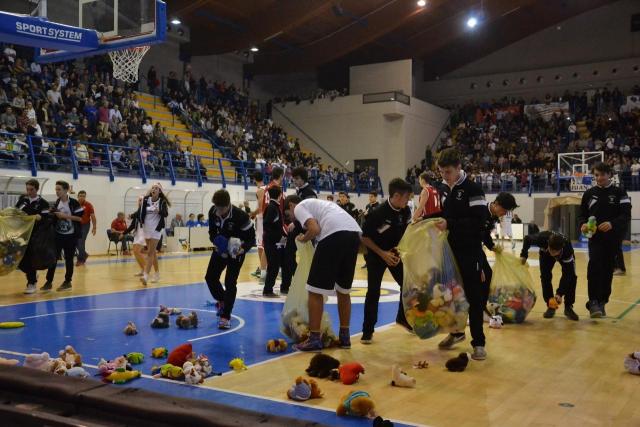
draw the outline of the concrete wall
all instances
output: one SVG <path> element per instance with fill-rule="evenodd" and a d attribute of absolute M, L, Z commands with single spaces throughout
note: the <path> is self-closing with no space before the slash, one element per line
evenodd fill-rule
<path fill-rule="evenodd" d="M 249 91 L 252 98 L 265 102 L 276 97 L 283 98 L 289 96 L 297 96 L 303 99 L 308 98 L 312 93 L 318 89 L 318 81 L 316 72 L 306 72 L 304 73 L 293 73 L 277 75 L 259 75 L 254 77 L 249 83 Z"/>
<path fill-rule="evenodd" d="M 361 95 L 352 95 L 347 97 L 337 98 L 333 101 L 326 99 L 318 100 L 314 103 L 305 102 L 298 104 L 288 103 L 283 107 L 277 104 L 277 108 L 345 167 L 346 161 L 352 166 L 355 159 L 378 159 L 380 175 L 384 186 L 392 177 L 405 177 L 406 169 L 424 158 L 425 147 L 431 144 L 439 132 L 448 115 L 448 111 L 413 98 L 410 106 L 396 102 L 388 102 L 363 104 Z M 273 119 L 291 135 L 298 137 L 305 148 L 315 152 L 322 157 L 325 164 L 332 164 L 331 160 L 275 109 Z"/>
<path fill-rule="evenodd" d="M 226 81 L 228 85 L 232 83 L 238 88 L 243 88 L 243 66 L 247 61 L 243 56 L 235 54 L 225 54 L 223 55 L 193 56 L 191 60 L 191 68 L 193 76 L 198 80 L 203 74 L 207 80 L 211 79 L 215 81 Z"/>
<path fill-rule="evenodd" d="M 359 94 L 372 93 L 391 91 L 398 91 L 408 95 L 412 95 L 413 80 L 412 79 L 412 59 L 355 66 L 350 67 L 350 86 L 349 93 L 353 95 Z"/>

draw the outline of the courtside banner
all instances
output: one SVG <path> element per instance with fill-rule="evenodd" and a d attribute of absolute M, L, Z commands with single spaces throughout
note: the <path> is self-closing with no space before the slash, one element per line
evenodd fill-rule
<path fill-rule="evenodd" d="M 96 31 L 50 22 L 43 18 L 0 12 L 0 40 L 5 43 L 11 43 L 20 45 L 80 52 L 99 48 L 99 41 Z"/>

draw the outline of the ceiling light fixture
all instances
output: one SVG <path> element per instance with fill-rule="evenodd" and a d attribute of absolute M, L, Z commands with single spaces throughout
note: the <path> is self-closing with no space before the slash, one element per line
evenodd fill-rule
<path fill-rule="evenodd" d="M 251 52 L 258 52 L 259 50 L 259 48 L 255 46 L 252 46 L 250 49 Z"/>
<path fill-rule="evenodd" d="M 417 3 L 418 6 L 421 7 L 425 7 L 427 2 L 425 1 L 427 0 L 418 0 Z"/>
<path fill-rule="evenodd" d="M 181 22 L 178 18 L 174 18 L 171 20 L 171 24 L 178 25 L 182 24 L 181 23 Z"/>
<path fill-rule="evenodd" d="M 478 19 L 477 18 L 472 16 L 473 17 L 469 17 L 466 23 L 467 27 L 471 28 L 475 28 L 476 27 L 478 23 Z"/>

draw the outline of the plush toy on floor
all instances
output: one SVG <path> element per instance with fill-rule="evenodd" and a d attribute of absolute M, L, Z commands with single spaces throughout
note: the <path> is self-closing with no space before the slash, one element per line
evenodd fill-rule
<path fill-rule="evenodd" d="M 172 308 L 162 305 L 160 305 L 159 313 L 164 313 L 170 316 L 173 315 L 179 315 L 182 313 L 180 309 L 176 308 Z"/>
<path fill-rule="evenodd" d="M 163 359 L 161 358 L 166 358 L 168 354 L 168 352 L 167 348 L 163 347 L 155 347 L 157 348 L 152 348 L 151 357 L 154 358 Z"/>
<path fill-rule="evenodd" d="M 394 427 L 394 425 L 390 420 L 386 420 L 379 416 L 378 416 L 374 419 L 373 423 L 373 427 Z"/>
<path fill-rule="evenodd" d="M 189 316 L 185 316 L 180 314 L 176 320 L 176 325 L 181 329 L 186 329 L 197 328 L 198 324 L 198 318 L 196 313 L 192 311 Z"/>
<path fill-rule="evenodd" d="M 138 333 L 136 325 L 133 322 L 129 321 L 124 329 L 124 334 L 130 336 L 135 335 Z"/>
<path fill-rule="evenodd" d="M 341 365 L 338 369 L 332 370 L 330 376 L 332 380 L 339 380 L 345 385 L 351 385 L 357 382 L 360 374 L 364 374 L 365 370 L 363 366 L 356 362 L 352 362 Z"/>
<path fill-rule="evenodd" d="M 310 361 L 309 367 L 306 370 L 307 374 L 312 377 L 325 378 L 329 377 L 332 370 L 337 369 L 340 365 L 340 361 L 330 356 L 325 354 L 320 353 L 315 355 L 314 355 Z"/>
<path fill-rule="evenodd" d="M 98 364 L 98 368 L 99 374 L 105 377 L 109 375 L 119 369 L 131 370 L 131 366 L 129 365 L 127 360 L 125 356 L 120 356 L 110 361 L 104 360 L 106 359 L 101 359 Z"/>
<path fill-rule="evenodd" d="M 640 375 L 640 351 L 631 353 L 626 356 L 624 361 L 624 365 L 628 372 L 635 375 Z"/>
<path fill-rule="evenodd" d="M 287 395 L 289 399 L 299 401 L 305 401 L 311 399 L 317 398 L 321 398 L 323 394 L 319 388 L 315 380 L 311 379 L 306 379 L 299 377 L 295 379 L 295 384 L 287 391 Z"/>
<path fill-rule="evenodd" d="M 124 384 L 132 380 L 140 377 L 141 375 L 140 371 L 134 370 L 127 370 L 122 368 L 118 368 L 118 369 L 110 374 L 103 379 L 106 381 L 111 382 L 114 384 Z"/>
<path fill-rule="evenodd" d="M 421 361 L 419 361 L 413 365 L 413 368 L 416 369 L 426 369 L 429 367 L 429 363 L 425 360 Z"/>
<path fill-rule="evenodd" d="M 152 366 L 151 372 L 154 378 L 165 378 L 173 380 L 184 380 L 184 374 L 182 368 L 179 366 L 175 366 L 171 364 L 165 364 L 160 366 Z"/>
<path fill-rule="evenodd" d="M 58 375 L 62 376 L 66 375 L 68 369 L 67 368 L 67 364 L 64 360 L 60 358 L 52 359 L 52 363 L 50 368 L 50 372 L 55 374 Z"/>
<path fill-rule="evenodd" d="M 66 371 L 66 376 L 78 378 L 82 378 L 83 379 L 89 377 L 89 374 L 84 368 L 76 366 Z"/>
<path fill-rule="evenodd" d="M 213 369 L 207 356 L 201 353 L 196 359 L 190 360 L 196 368 L 205 378 L 213 374 Z"/>
<path fill-rule="evenodd" d="M 126 357 L 127 361 L 133 365 L 139 364 L 143 363 L 144 359 L 144 357 L 143 353 L 137 352 L 131 352 L 126 355 Z"/>
<path fill-rule="evenodd" d="M 273 353 L 280 352 L 284 352 L 287 350 L 288 346 L 287 342 L 283 339 L 272 339 L 267 342 L 267 343 L 266 347 L 269 352 Z"/>
<path fill-rule="evenodd" d="M 50 371 L 50 367 L 52 363 L 50 356 L 47 352 L 44 352 L 39 354 L 30 354 L 26 355 L 23 365 L 25 367 L 46 371 Z"/>
<path fill-rule="evenodd" d="M 375 408 L 375 404 L 368 393 L 363 391 L 352 391 L 342 397 L 336 412 L 337 416 L 354 416 L 370 418 L 376 418 Z"/>
<path fill-rule="evenodd" d="M 489 327 L 495 329 L 501 329 L 503 325 L 503 320 L 501 315 L 494 315 L 490 317 L 489 322 Z"/>
<path fill-rule="evenodd" d="M 229 367 L 233 369 L 233 370 L 237 372 L 241 371 L 246 370 L 248 369 L 244 362 L 244 360 L 240 358 L 233 358 L 229 363 Z"/>
<path fill-rule="evenodd" d="M 161 312 L 152 320 L 151 326 L 153 328 L 169 328 L 170 324 L 169 316 L 167 313 Z"/>
<path fill-rule="evenodd" d="M 67 369 L 70 369 L 75 366 L 82 366 L 82 359 L 80 354 L 76 352 L 74 348 L 70 345 L 67 345 L 64 349 L 59 351 L 59 356 L 66 364 Z"/>
<path fill-rule="evenodd" d="M 200 384 L 204 382 L 204 377 L 196 368 L 192 362 L 187 362 L 183 365 L 182 369 L 184 376 L 185 383 L 194 385 L 196 384 Z"/>
<path fill-rule="evenodd" d="M 0 358 L 0 365 L 9 366 L 15 366 L 19 364 L 19 360 L 15 359 L 8 359 L 1 357 Z"/>
<path fill-rule="evenodd" d="M 391 384 L 392 386 L 412 388 L 416 386 L 416 382 L 415 378 L 409 376 L 401 370 L 399 366 L 394 364 L 392 367 L 392 377 Z"/>
<path fill-rule="evenodd" d="M 466 368 L 468 364 L 469 360 L 467 353 L 461 353 L 456 357 L 452 358 L 447 361 L 445 365 L 448 370 L 452 372 L 463 372 Z"/>
<path fill-rule="evenodd" d="M 173 349 L 169 354 L 167 361 L 167 363 L 171 364 L 175 366 L 183 366 L 185 362 L 194 357 L 192 349 L 192 345 L 189 343 L 184 343 Z"/>

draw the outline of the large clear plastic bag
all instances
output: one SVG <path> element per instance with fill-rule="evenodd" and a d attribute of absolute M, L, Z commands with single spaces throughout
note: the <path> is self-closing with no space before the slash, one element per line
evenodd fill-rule
<path fill-rule="evenodd" d="M 418 337 L 426 339 L 441 333 L 463 331 L 466 326 L 469 305 L 465 297 L 460 274 L 452 251 L 447 240 L 447 232 L 442 232 L 435 227 L 436 218 L 409 225 L 397 248 L 404 266 L 403 303 L 407 320 Z"/>
<path fill-rule="evenodd" d="M 0 211 L 0 276 L 6 275 L 14 271 L 20 263 L 27 249 L 28 244 L 35 222 L 35 216 L 28 215 L 16 208 L 7 208 Z"/>
<path fill-rule="evenodd" d="M 522 323 L 525 319 L 535 304 L 536 300 L 536 296 L 533 286 L 533 281 L 527 265 L 523 265 L 518 257 L 512 254 L 507 253 L 495 254 L 495 263 L 493 269 L 493 274 L 490 286 L 489 304 L 488 309 L 493 314 L 500 314 L 505 323 Z"/>
<path fill-rule="evenodd" d="M 306 340 L 309 335 L 308 291 L 306 290 L 306 286 L 315 250 L 311 242 L 307 242 L 303 243 L 296 241 L 298 258 L 298 263 L 282 312 L 282 319 L 281 332 L 297 343 Z M 323 343 L 325 347 L 333 346 L 337 340 L 335 333 L 332 328 L 330 318 L 326 310 L 322 315 L 321 328 Z M 325 296 L 325 304 L 327 299 Z"/>

